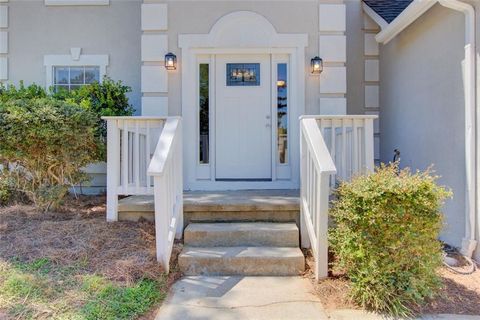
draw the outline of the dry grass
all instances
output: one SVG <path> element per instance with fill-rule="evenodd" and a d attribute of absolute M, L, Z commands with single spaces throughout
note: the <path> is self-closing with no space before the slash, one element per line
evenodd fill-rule
<path fill-rule="evenodd" d="M 154 280 L 163 279 L 168 288 L 180 275 L 176 267 L 176 260 L 181 248 L 180 244 L 175 245 L 171 264 L 173 270 L 166 279 L 163 274 L 163 270 L 156 261 L 155 254 L 155 238 L 154 225 L 148 221 L 107 223 L 105 219 L 105 197 L 82 197 L 78 199 L 69 198 L 59 211 L 45 213 L 39 212 L 29 205 L 16 205 L 0 209 L 0 262 L 9 263 L 13 261 L 27 265 L 45 259 L 60 270 L 66 268 L 73 269 L 72 278 L 94 275 L 113 283 L 117 286 L 132 286 L 140 280 L 145 278 Z M 5 312 L 0 305 L 0 319 Z M 75 301 L 75 292 L 66 293 L 74 296 L 70 301 Z"/>
<path fill-rule="evenodd" d="M 429 301 L 422 307 L 415 308 L 415 311 L 420 314 L 447 314 L 470 315 L 480 315 L 480 269 L 469 275 L 462 275 L 454 273 L 445 268 L 441 268 L 439 272 L 444 284 L 443 288 L 435 298 Z M 350 284 L 348 278 L 340 274 L 332 274 L 328 279 L 324 280 L 317 284 L 315 283 L 313 270 L 314 262 L 310 252 L 307 252 L 307 269 L 305 276 L 310 278 L 314 283 L 315 289 L 323 304 L 327 310 L 344 309 L 361 309 L 349 297 L 349 292 Z"/>

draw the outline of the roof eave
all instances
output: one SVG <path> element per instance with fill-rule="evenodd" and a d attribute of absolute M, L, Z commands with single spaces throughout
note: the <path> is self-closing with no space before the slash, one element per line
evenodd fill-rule
<path fill-rule="evenodd" d="M 378 25 L 379 25 L 382 30 L 388 27 L 388 22 L 385 20 L 378 14 L 369 6 L 364 1 L 362 5 L 365 13 Z"/>
<path fill-rule="evenodd" d="M 437 3 L 437 0 L 416 0 L 409 5 L 404 11 L 389 24 L 382 28 L 381 32 L 377 34 L 376 38 L 377 42 L 384 44 L 388 43 L 390 41 L 397 35 L 412 23 L 424 13 Z"/>

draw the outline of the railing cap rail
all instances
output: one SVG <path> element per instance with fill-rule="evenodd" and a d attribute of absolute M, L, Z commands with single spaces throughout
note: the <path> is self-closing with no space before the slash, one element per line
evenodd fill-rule
<path fill-rule="evenodd" d="M 182 117 L 176 116 L 102 116 L 101 119 L 106 120 L 160 120 L 175 119 L 179 119 Z"/>
<path fill-rule="evenodd" d="M 314 118 L 309 118 L 301 120 L 301 130 L 303 131 L 305 139 L 311 151 L 314 155 L 314 161 L 319 170 L 324 174 L 335 174 L 337 170 L 320 131 L 316 122 Z"/>
<path fill-rule="evenodd" d="M 178 139 L 178 133 L 182 134 L 181 133 L 181 122 L 182 118 L 177 116 L 178 117 L 168 117 L 163 129 L 158 140 L 158 142 L 152 158 L 148 167 L 147 172 L 148 176 L 162 176 L 164 172 L 166 164 L 172 155 L 173 150 L 172 149 L 175 139 Z"/>
<path fill-rule="evenodd" d="M 379 117 L 376 115 L 303 115 L 299 117 L 300 120 L 305 119 L 315 119 L 319 120 L 326 119 L 324 120 L 337 119 L 376 119 Z"/>

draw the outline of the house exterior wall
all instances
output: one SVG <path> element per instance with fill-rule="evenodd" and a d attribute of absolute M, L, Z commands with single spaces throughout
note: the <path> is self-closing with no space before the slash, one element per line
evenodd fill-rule
<path fill-rule="evenodd" d="M 45 55 L 68 55 L 72 47 L 82 48 L 82 54 L 93 55 L 109 55 L 109 62 L 107 69 L 107 75 L 116 80 L 121 80 L 127 85 L 133 88 L 128 97 L 139 113 L 140 108 L 140 1 L 124 1 L 112 0 L 108 6 L 46 6 L 43 1 L 11 0 L 1 5 L 8 8 L 8 45 L 8 81 L 17 85 L 23 79 L 26 84 L 35 83 L 46 86 L 46 72 L 43 59 Z"/>
<path fill-rule="evenodd" d="M 454 246 L 460 246 L 465 226 L 465 131 L 464 93 L 462 69 L 462 61 L 464 57 L 464 15 L 437 4 L 390 42 L 380 47 L 380 101 L 381 161 L 386 162 L 391 161 L 394 149 L 398 148 L 401 152 L 401 166 L 423 170 L 433 164 L 436 174 L 441 176 L 439 183 L 451 188 L 454 193 L 453 199 L 447 200 L 443 210 L 446 216 L 445 227 L 441 238 Z"/>
<path fill-rule="evenodd" d="M 314 1 L 219 1 L 212 2 L 196 1 L 159 1 L 168 4 L 168 47 L 168 51 L 172 51 L 180 58 L 181 51 L 178 45 L 178 36 L 182 34 L 207 34 L 218 19 L 227 14 L 236 11 L 252 11 L 265 17 L 275 28 L 278 33 L 307 33 L 309 44 L 305 51 L 306 62 L 305 69 L 305 84 L 306 114 L 330 113 L 345 114 L 347 110 L 346 89 L 341 89 L 321 93 L 321 77 L 311 75 L 309 63 L 311 58 L 319 54 L 321 50 L 320 37 L 324 35 L 343 35 L 344 31 L 325 31 L 319 30 L 319 6 L 323 1 L 314 0 Z M 182 62 L 179 60 L 179 70 L 168 73 L 168 115 L 181 115 L 181 72 Z M 344 68 L 346 61 L 330 61 L 326 59 L 325 68 Z M 347 1 L 347 7 L 360 7 L 360 0 Z M 343 1 L 324 1 L 332 5 L 343 5 Z M 349 22 L 346 28 L 357 28 L 358 26 Z M 354 45 L 351 49 L 361 52 L 362 48 Z M 328 98 L 338 98 L 334 103 Z M 347 72 L 347 82 L 351 79 Z M 348 84 L 344 83 L 341 87 L 345 88 Z"/>

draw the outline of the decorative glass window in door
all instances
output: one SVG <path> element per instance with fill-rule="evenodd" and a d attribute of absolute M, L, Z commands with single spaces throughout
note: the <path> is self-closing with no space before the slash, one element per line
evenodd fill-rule
<path fill-rule="evenodd" d="M 287 71 L 287 63 L 278 63 L 277 66 L 277 117 L 278 125 L 277 123 L 278 147 L 278 161 L 280 164 L 284 164 L 288 163 L 288 90 L 287 83 L 288 78 Z"/>
<path fill-rule="evenodd" d="M 226 74 L 226 86 L 260 86 L 260 63 L 227 63 Z"/>

